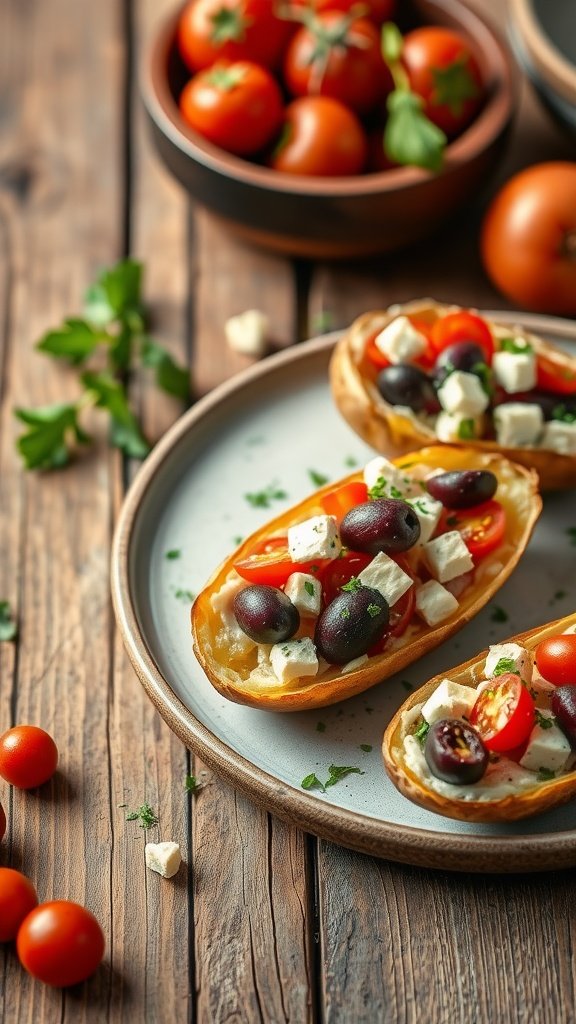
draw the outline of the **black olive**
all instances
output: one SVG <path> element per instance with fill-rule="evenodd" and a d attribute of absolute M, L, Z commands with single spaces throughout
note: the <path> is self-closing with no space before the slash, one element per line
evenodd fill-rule
<path fill-rule="evenodd" d="M 421 531 L 420 521 L 411 505 L 400 499 L 374 499 L 355 506 L 345 515 L 340 526 L 340 536 L 344 545 L 352 550 L 376 554 L 380 552 L 390 553 L 408 550 L 418 541 Z"/>
<path fill-rule="evenodd" d="M 576 685 L 572 684 L 568 684 L 557 687 L 553 692 L 551 699 L 551 709 L 558 721 L 560 727 L 573 746 L 576 746 Z"/>
<path fill-rule="evenodd" d="M 254 584 L 244 588 L 235 595 L 233 603 L 233 610 L 239 625 L 246 634 L 258 643 L 274 644 L 289 639 L 297 632 L 300 622 L 300 616 L 297 608 L 287 596 L 279 589 L 268 585 Z"/>
<path fill-rule="evenodd" d="M 424 371 L 417 367 L 409 364 L 398 364 L 386 367 L 380 371 L 376 382 L 379 391 L 383 398 L 391 405 L 401 405 L 406 406 L 417 412 L 425 411 L 432 413 L 438 411 L 440 407 L 431 381 Z"/>
<path fill-rule="evenodd" d="M 339 593 L 321 613 L 316 624 L 314 639 L 318 652 L 331 664 L 343 664 L 365 654 L 384 634 L 387 628 L 389 619 L 389 609 L 386 601 L 379 591 L 369 587 L 361 586 L 357 589 Z"/>
<path fill-rule="evenodd" d="M 447 346 L 439 355 L 434 366 L 434 382 L 437 388 L 442 385 L 451 372 L 455 370 L 464 372 L 475 373 L 480 376 L 486 375 L 488 368 L 486 364 L 486 356 L 484 350 L 474 342 L 466 341 L 460 341 Z"/>
<path fill-rule="evenodd" d="M 424 755 L 432 774 L 443 781 L 456 785 L 468 785 L 479 781 L 485 773 L 489 762 L 488 751 L 478 733 L 466 723 L 458 719 L 441 719 L 430 726 L 425 742 Z"/>
<path fill-rule="evenodd" d="M 446 507 L 454 509 L 462 508 L 469 508 L 489 500 L 494 496 L 498 485 L 498 480 L 495 474 L 489 471 L 475 470 L 452 471 L 432 476 L 426 482 L 429 493 Z"/>

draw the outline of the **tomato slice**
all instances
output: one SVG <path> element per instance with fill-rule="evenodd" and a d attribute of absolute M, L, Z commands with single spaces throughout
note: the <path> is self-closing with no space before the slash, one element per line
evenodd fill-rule
<path fill-rule="evenodd" d="M 535 717 L 535 702 L 517 674 L 507 673 L 493 680 L 480 694 L 470 714 L 470 724 L 476 729 L 489 750 L 499 753 L 514 750 L 527 740 L 534 725 Z"/>
<path fill-rule="evenodd" d="M 436 355 L 454 343 L 464 341 L 471 341 L 479 345 L 485 351 L 486 361 L 490 365 L 494 351 L 494 340 L 490 329 L 484 320 L 471 312 L 463 310 L 438 318 L 432 326 L 430 333 L 430 341 Z"/>
<path fill-rule="evenodd" d="M 360 573 L 373 559 L 373 555 L 360 552 L 349 551 L 343 556 L 330 563 L 322 572 L 320 577 L 323 591 L 323 606 L 329 604 L 337 595 L 343 586 Z M 403 635 L 414 614 L 415 602 L 415 589 L 413 585 L 394 605 L 390 610 L 390 617 L 389 624 L 383 636 L 368 652 L 370 656 L 381 653 L 390 637 Z M 398 555 L 394 559 L 401 568 L 412 576 L 408 563 L 403 557 Z"/>
<path fill-rule="evenodd" d="M 559 364 L 543 356 L 537 355 L 537 388 L 558 394 L 576 394 L 576 372 L 565 366 Z"/>
<path fill-rule="evenodd" d="M 349 511 L 357 505 L 364 503 L 368 501 L 368 487 L 363 481 L 353 481 L 340 487 L 324 496 L 320 499 L 320 503 L 327 514 L 335 517 L 339 523 Z"/>
<path fill-rule="evenodd" d="M 292 561 L 289 553 L 287 536 L 266 539 L 257 543 L 247 556 L 234 563 L 234 568 L 238 574 L 251 583 L 264 584 L 272 586 L 281 587 L 292 573 L 299 572 L 317 575 L 331 560 L 323 559 L 301 563 Z"/>
<path fill-rule="evenodd" d="M 469 509 L 449 511 L 444 521 L 446 531 L 457 530 L 461 535 L 473 558 L 479 560 L 485 557 L 497 548 L 504 540 L 506 525 L 506 514 L 502 505 L 493 499 Z"/>

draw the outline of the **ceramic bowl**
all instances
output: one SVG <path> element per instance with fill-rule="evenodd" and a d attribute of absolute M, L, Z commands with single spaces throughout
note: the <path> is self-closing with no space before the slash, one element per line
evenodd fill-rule
<path fill-rule="evenodd" d="M 533 84 L 543 103 L 558 121 L 576 136 L 576 8 L 573 0 L 509 0 L 509 33 L 514 52 Z"/>
<path fill-rule="evenodd" d="M 177 101 L 188 74 L 179 56 L 175 40 L 180 8 L 159 26 L 144 57 L 141 80 L 142 94 L 156 147 L 161 159 L 191 195 L 244 239 L 290 255 L 326 258 L 353 257 L 394 250 L 409 244 L 433 230 L 479 190 L 499 160 L 515 106 L 514 64 L 504 43 L 482 17 L 456 0 L 414 0 L 405 6 L 413 23 L 436 24 L 457 29 L 470 39 L 487 87 L 487 98 L 479 114 L 462 135 L 447 147 L 444 169 L 437 176 L 416 168 L 403 168 L 345 178 L 311 177 L 288 175 L 225 153 L 187 127 L 180 115 Z"/>

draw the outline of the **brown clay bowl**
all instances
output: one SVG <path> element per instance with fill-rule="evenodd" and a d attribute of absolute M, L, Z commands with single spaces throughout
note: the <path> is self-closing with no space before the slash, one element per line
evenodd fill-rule
<path fill-rule="evenodd" d="M 471 41 L 486 84 L 487 96 L 483 107 L 468 129 L 447 147 L 444 169 L 437 175 L 413 167 L 342 178 L 296 176 L 275 171 L 224 152 L 187 127 L 178 110 L 178 96 L 189 75 L 178 54 L 175 40 L 180 8 L 160 25 L 145 55 L 141 78 L 141 89 L 156 148 L 164 163 L 191 195 L 244 239 L 280 252 L 307 257 L 340 258 L 368 255 L 401 248 L 428 234 L 475 194 L 498 163 L 516 103 L 513 62 L 501 38 L 478 14 L 455 0 L 413 0 L 401 9 L 407 13 L 407 24 L 436 24 L 457 29 Z"/>

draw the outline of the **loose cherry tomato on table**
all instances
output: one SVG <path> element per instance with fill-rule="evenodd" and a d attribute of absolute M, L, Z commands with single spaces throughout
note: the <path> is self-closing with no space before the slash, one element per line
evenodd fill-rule
<path fill-rule="evenodd" d="M 278 133 L 283 119 L 283 102 L 279 86 L 269 71 L 250 61 L 219 61 L 207 69 L 200 72 L 186 84 L 180 97 L 180 110 L 187 123 L 207 139 L 229 152 L 242 156 L 256 153 L 270 143 Z"/>
<path fill-rule="evenodd" d="M 28 914 L 17 933 L 17 954 L 23 966 L 31 975 L 47 984 L 57 987 L 66 987 L 79 983 L 92 975 L 99 965 L 104 954 L 105 942 L 101 927 L 92 913 L 80 905 L 69 901 L 53 901 L 42 904 Z"/>
<path fill-rule="evenodd" d="M 30 880 L 20 872 L 10 868 L 0 867 L 0 942 L 7 942 L 15 939 L 19 928 L 25 918 L 38 904 L 37 894 Z"/>
<path fill-rule="evenodd" d="M 277 16 L 275 0 L 191 0 L 182 11 L 178 27 L 178 46 L 183 60 L 193 73 L 208 67 L 221 58 L 233 61 L 248 60 L 269 68 L 278 67 L 288 41 L 294 30 L 293 23 Z"/>
<path fill-rule="evenodd" d="M 511 178 L 498 193 L 489 207 L 482 226 L 481 253 L 485 270 L 495 286 L 519 307 L 566 316 L 576 316 L 576 163 L 558 161 L 528 167 Z"/>
<path fill-rule="evenodd" d="M 307 96 L 295 100 L 286 107 L 284 126 L 280 140 L 269 160 L 269 164 L 274 170 L 297 175 L 342 176 L 354 175 L 361 172 L 365 163 L 367 151 L 367 141 L 365 132 L 355 114 L 340 102 L 327 96 Z"/>
<path fill-rule="evenodd" d="M 474 560 L 478 561 L 485 557 L 497 548 L 504 539 L 506 527 L 506 514 L 504 508 L 498 501 L 491 500 L 468 509 L 454 510 L 448 510 L 444 520 L 446 530 L 456 530 L 460 533 Z"/>
<path fill-rule="evenodd" d="M 478 63 L 466 39 L 458 33 L 448 28 L 426 26 L 414 30 L 405 35 L 402 52 L 402 62 L 407 72 L 411 90 L 424 100 L 424 114 L 449 137 L 459 134 L 472 120 L 479 108 L 483 98 L 484 88 Z"/>
<path fill-rule="evenodd" d="M 327 515 L 333 515 L 339 523 L 348 512 L 357 505 L 368 501 L 368 487 L 363 481 L 353 481 L 340 487 L 324 496 L 320 499 L 320 503 Z"/>
<path fill-rule="evenodd" d="M 478 732 L 488 750 L 498 753 L 503 753 L 514 750 L 522 745 L 527 740 L 534 725 L 535 717 L 535 706 L 533 698 L 517 674 L 507 673 L 489 682 L 491 684 L 481 691 L 470 714 L 470 723 Z"/>
<path fill-rule="evenodd" d="M 367 113 L 390 92 L 393 86 L 391 75 L 382 57 L 379 32 L 375 25 L 363 18 L 354 18 L 339 11 L 331 10 L 311 15 L 291 40 L 284 61 L 284 76 L 287 87 L 294 96 L 318 95 L 331 96 L 359 114 Z"/>
<path fill-rule="evenodd" d="M 292 573 L 298 572 L 316 575 L 329 563 L 327 559 L 299 563 L 291 560 L 288 545 L 287 537 L 274 537 L 258 542 L 245 557 L 234 563 L 234 568 L 238 574 L 251 583 L 282 587 Z"/>
<path fill-rule="evenodd" d="M 54 741 L 50 735 L 39 727 L 28 725 L 19 725 L 10 729 L 0 737 L 0 776 L 13 786 L 23 789 L 36 788 L 50 779 L 56 770 L 58 759 L 58 750 Z"/>
<path fill-rule="evenodd" d="M 557 686 L 568 684 L 576 684 L 576 634 L 561 634 L 543 640 L 537 647 L 535 651 L 535 659 L 538 670 L 547 681 Z"/>
<path fill-rule="evenodd" d="M 462 310 L 438 318 L 429 329 L 430 342 L 437 356 L 450 345 L 461 342 L 473 342 L 482 348 L 485 353 L 487 364 L 491 362 L 495 347 L 493 337 L 489 327 L 481 317 L 468 311 Z"/>

